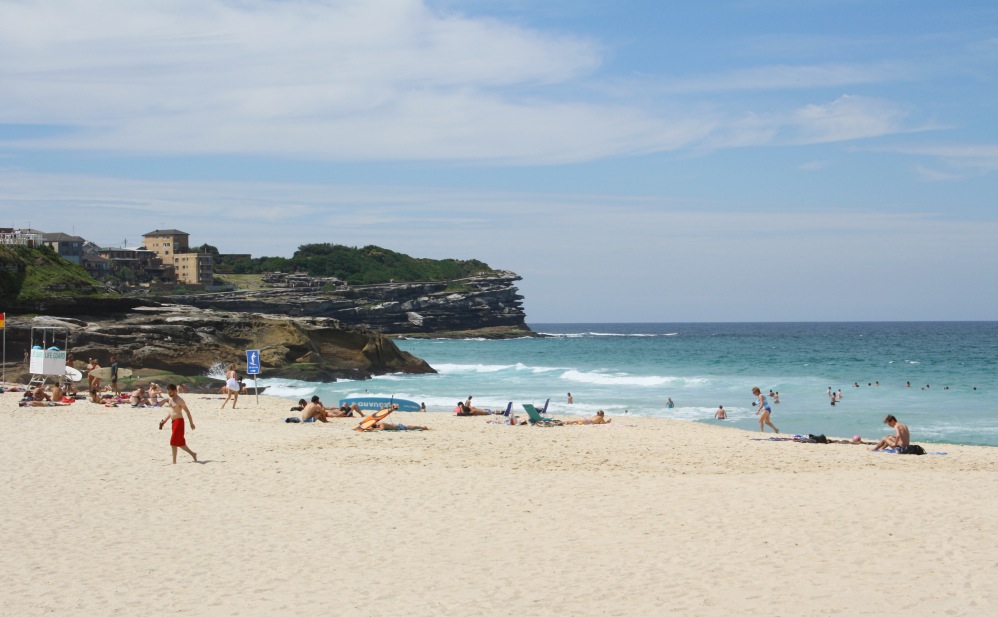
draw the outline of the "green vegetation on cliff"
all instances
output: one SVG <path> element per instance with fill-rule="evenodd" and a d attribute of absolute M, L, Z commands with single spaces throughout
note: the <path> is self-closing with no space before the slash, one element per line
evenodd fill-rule
<path fill-rule="evenodd" d="M 236 274 L 246 274 L 279 271 L 286 272 L 301 272 L 313 276 L 328 276 L 335 277 L 354 285 L 394 282 L 451 280 L 494 271 L 486 264 L 478 260 L 430 259 L 418 259 L 373 245 L 360 248 L 331 244 L 301 245 L 292 258 L 266 257 L 239 260 L 231 264 L 222 264 L 219 270 L 229 269 Z"/>
<path fill-rule="evenodd" d="M 30 248 L 18 246 L 0 246 L 0 301 L 6 306 L 27 306 L 34 303 L 57 297 L 100 297 L 112 295 L 103 292 L 103 288 L 92 279 L 82 267 L 63 260 L 50 247 Z"/>

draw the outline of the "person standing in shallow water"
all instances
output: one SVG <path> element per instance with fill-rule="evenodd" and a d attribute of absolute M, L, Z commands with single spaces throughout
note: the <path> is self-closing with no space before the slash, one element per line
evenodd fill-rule
<path fill-rule="evenodd" d="M 169 384 L 167 390 L 167 398 L 166 405 L 170 410 L 168 414 L 159 424 L 160 431 L 168 420 L 172 420 L 172 424 L 170 444 L 172 448 L 172 454 L 173 464 L 176 464 L 178 448 L 190 454 L 196 463 L 198 455 L 186 445 L 184 418 L 183 414 L 185 411 L 192 431 L 196 428 L 189 410 L 183 398 L 179 397 L 176 384 Z"/>
<path fill-rule="evenodd" d="M 759 417 L 760 431 L 765 432 L 765 426 L 767 425 L 773 428 L 774 432 L 779 433 L 778 428 L 773 425 L 770 420 L 771 409 L 766 399 L 765 395 L 763 395 L 758 387 L 754 387 L 751 392 L 758 397 L 756 416 L 757 415 L 761 416 Z"/>

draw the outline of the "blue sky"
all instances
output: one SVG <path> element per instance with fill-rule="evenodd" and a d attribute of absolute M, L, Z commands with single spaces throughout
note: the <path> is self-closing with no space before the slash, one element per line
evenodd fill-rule
<path fill-rule="evenodd" d="M 0 225 L 64 231 L 107 245 L 136 244 L 153 228 L 179 228 L 223 251 L 287 256 L 303 243 L 377 244 L 419 257 L 475 259 L 519 273 L 529 321 L 769 321 L 998 319 L 998 4 L 981 1 L 736 0 L 699 2 L 552 0 L 185 1 L 128 3 L 108 0 L 0 2 Z"/>

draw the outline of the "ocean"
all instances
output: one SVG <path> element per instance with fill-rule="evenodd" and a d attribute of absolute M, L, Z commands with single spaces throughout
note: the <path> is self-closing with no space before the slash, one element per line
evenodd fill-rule
<path fill-rule="evenodd" d="M 847 323 L 719 323 L 531 324 L 531 329 L 545 337 L 504 340 L 398 340 L 398 347 L 426 360 L 440 373 L 433 375 L 387 375 L 368 380 L 322 384 L 262 378 L 268 394 L 296 399 L 318 393 L 327 404 L 354 395 L 393 396 L 425 403 L 431 411 L 451 411 L 457 401 L 472 395 L 475 406 L 502 410 L 510 400 L 522 413 L 521 403 L 549 404 L 550 414 L 588 416 L 603 408 L 613 418 L 658 417 L 731 426 L 750 431 L 759 431 L 751 387 L 779 393 L 780 404 L 773 404 L 772 422 L 785 434 L 816 434 L 873 439 L 892 431 L 881 422 L 888 412 L 910 426 L 913 441 L 998 446 L 998 322 L 851 322 Z M 712 419 L 718 406 L 723 405 L 730 418 L 724 422 Z M 832 407 L 826 392 L 842 390 L 842 400 Z M 570 392 L 575 403 L 566 403 Z M 670 397 L 675 407 L 665 406 Z"/>

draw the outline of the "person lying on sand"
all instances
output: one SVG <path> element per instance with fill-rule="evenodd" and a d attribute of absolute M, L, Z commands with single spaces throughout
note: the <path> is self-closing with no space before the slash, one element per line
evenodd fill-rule
<path fill-rule="evenodd" d="M 481 408 L 473 407 L 468 403 L 458 402 L 454 410 L 456 416 L 467 416 L 490 415 L 490 412 Z M 470 401 L 471 397 L 467 400 Z"/>
<path fill-rule="evenodd" d="M 613 421 L 610 419 L 605 419 L 604 412 L 603 410 L 598 410 L 597 414 L 591 418 L 585 418 L 577 420 L 563 421 L 563 425 L 578 425 L 601 424 L 607 424 Z"/>
<path fill-rule="evenodd" d="M 358 426 L 356 430 L 364 432 L 380 430 L 387 431 L 403 431 L 416 430 L 421 431 L 430 430 L 429 427 L 416 425 L 408 425 L 400 423 L 390 423 L 382 420 L 364 427 L 365 421 L 372 416 L 362 416 L 361 422 Z M 392 406 L 392 410 L 398 410 L 398 404 Z M 379 413 L 383 412 L 388 408 L 384 408 Z"/>
<path fill-rule="evenodd" d="M 352 417 L 355 413 L 360 417 L 364 416 L 359 407 L 356 403 L 349 405 L 344 403 L 337 409 L 333 411 L 326 411 L 326 418 Z"/>
<path fill-rule="evenodd" d="M 20 407 L 43 407 L 62 406 L 66 406 L 71 403 L 58 402 L 52 401 L 22 400 L 18 403 Z"/>

